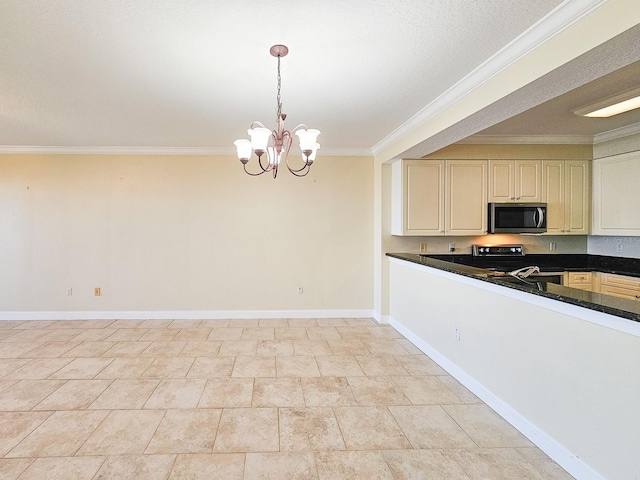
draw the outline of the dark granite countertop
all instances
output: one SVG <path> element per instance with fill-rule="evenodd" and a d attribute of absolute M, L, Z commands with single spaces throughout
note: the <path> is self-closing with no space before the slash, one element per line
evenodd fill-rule
<path fill-rule="evenodd" d="M 579 254 L 575 255 L 527 255 L 514 260 L 510 259 L 504 261 L 500 259 L 472 257 L 471 255 L 423 255 L 407 253 L 387 253 L 387 256 L 469 277 L 586 308 L 635 321 L 640 323 L 640 301 L 629 300 L 589 291 L 571 288 L 547 282 L 513 283 L 511 278 L 490 277 L 490 268 L 498 266 L 516 269 L 526 266 L 537 265 L 544 272 L 583 271 L 592 271 L 634 276 L 640 277 L 640 260 L 634 259 Z"/>

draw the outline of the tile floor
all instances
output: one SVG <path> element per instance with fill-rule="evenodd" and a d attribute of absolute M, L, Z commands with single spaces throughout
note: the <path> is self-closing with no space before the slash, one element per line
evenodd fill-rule
<path fill-rule="evenodd" d="M 87 321 L 0 321 L 0 477 L 4 479 L 208 479 L 492 479 L 568 479 L 572 478 L 526 439 L 396 331 L 369 319 L 268 319 L 263 320 Z"/>

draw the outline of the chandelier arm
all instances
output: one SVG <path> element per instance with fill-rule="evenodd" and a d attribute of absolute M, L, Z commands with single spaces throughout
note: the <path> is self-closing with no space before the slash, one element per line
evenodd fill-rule
<path fill-rule="evenodd" d="M 293 139 L 290 131 L 285 129 L 282 133 L 283 149 L 286 153 L 286 159 L 288 162 L 288 157 L 293 141 Z"/>
<path fill-rule="evenodd" d="M 272 169 L 270 168 L 268 164 L 266 168 L 262 165 L 262 156 L 258 157 L 258 161 L 259 165 L 262 170 L 262 173 L 264 173 Z M 266 152 L 266 156 L 268 157 L 268 152 Z"/>
<path fill-rule="evenodd" d="M 247 170 L 246 165 L 247 164 L 243 164 L 243 168 L 245 172 L 246 173 L 251 176 L 257 176 L 261 175 L 267 171 L 263 169 L 263 171 L 256 173 L 252 173 Z"/>
<path fill-rule="evenodd" d="M 306 160 L 301 168 L 297 169 L 294 168 L 290 165 L 288 156 L 287 154 L 286 160 L 286 164 L 289 171 L 295 175 L 297 171 L 298 172 L 302 172 L 306 168 L 310 167 L 310 163 Z M 288 135 L 289 143 L 289 150 L 293 142 L 293 139 L 291 133 L 301 128 L 307 128 L 305 124 L 301 124 L 297 126 L 291 131 L 285 131 Z M 308 172 L 302 175 L 296 175 L 299 176 L 305 176 Z"/>
<path fill-rule="evenodd" d="M 309 164 L 306 164 L 302 169 L 298 170 L 292 170 L 287 164 L 288 170 L 289 168 L 290 173 L 298 177 L 303 177 L 307 175 L 310 171 Z M 298 173 L 300 172 L 306 168 L 307 169 L 306 172 L 302 173 Z"/>
<path fill-rule="evenodd" d="M 294 132 L 300 129 L 308 129 L 307 125 L 305 124 L 299 124 L 291 130 L 291 133 L 296 133 Z"/>
<path fill-rule="evenodd" d="M 271 143 L 272 141 L 274 151 L 278 154 L 280 153 L 278 150 L 278 137 L 279 133 L 278 131 L 274 129 L 271 134 Z"/>
<path fill-rule="evenodd" d="M 290 172 L 295 174 L 295 172 L 300 172 L 304 170 L 306 168 L 310 166 L 310 164 L 309 163 L 305 163 L 300 169 L 295 169 L 290 166 L 288 162 L 287 163 L 287 167 Z"/>

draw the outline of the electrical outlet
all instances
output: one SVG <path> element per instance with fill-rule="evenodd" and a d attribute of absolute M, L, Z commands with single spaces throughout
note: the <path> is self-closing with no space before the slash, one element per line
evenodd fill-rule
<path fill-rule="evenodd" d="M 454 330 L 454 336 L 457 341 L 460 341 L 460 329 L 457 327 L 455 327 Z"/>
<path fill-rule="evenodd" d="M 421 253 L 425 253 L 427 250 L 427 243 L 420 243 L 420 251 Z"/>
<path fill-rule="evenodd" d="M 67 288 L 66 290 L 66 294 L 67 296 L 71 296 L 72 294 L 72 288 Z"/>
<path fill-rule="evenodd" d="M 552 251 L 556 251 L 557 247 L 557 246 L 556 242 L 550 242 L 549 245 L 549 250 Z"/>
<path fill-rule="evenodd" d="M 622 253 L 623 251 L 623 244 L 617 244 L 616 247 L 616 252 L 618 253 Z"/>
<path fill-rule="evenodd" d="M 94 296 L 101 296 L 101 288 L 99 287 L 95 287 L 94 290 Z"/>
<path fill-rule="evenodd" d="M 455 250 L 455 243 L 449 243 L 448 246 L 449 252 L 454 252 Z"/>
<path fill-rule="evenodd" d="M 303 295 L 303 288 L 302 286 L 298 286 L 297 289 L 297 295 Z"/>

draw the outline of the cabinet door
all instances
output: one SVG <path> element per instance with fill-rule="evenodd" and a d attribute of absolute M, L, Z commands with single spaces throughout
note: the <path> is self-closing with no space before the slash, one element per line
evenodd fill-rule
<path fill-rule="evenodd" d="M 565 272 L 565 280 L 564 285 L 573 288 L 585 290 L 590 291 L 594 291 L 594 276 L 592 272 Z"/>
<path fill-rule="evenodd" d="M 564 161 L 560 160 L 544 160 L 542 163 L 543 179 L 543 202 L 547 203 L 547 233 L 557 235 L 565 233 L 565 180 Z"/>
<path fill-rule="evenodd" d="M 419 236 L 442 235 L 444 231 L 444 190 L 445 164 L 444 160 L 403 160 L 392 165 L 392 235 Z"/>
<path fill-rule="evenodd" d="M 603 235 L 640 236 L 640 187 L 640 152 L 633 152 L 600 159 L 593 160 L 593 235 Z"/>
<path fill-rule="evenodd" d="M 613 296 L 630 300 L 636 300 L 640 299 L 640 295 L 637 291 L 630 289 L 622 287 L 606 285 L 601 285 L 600 292 L 601 294 Z"/>
<path fill-rule="evenodd" d="M 515 202 L 539 202 L 542 200 L 541 175 L 541 160 L 515 160 Z"/>
<path fill-rule="evenodd" d="M 634 300 L 640 300 L 640 278 L 614 274 L 604 273 L 598 273 L 597 275 L 600 285 L 600 293 L 613 296 Z"/>
<path fill-rule="evenodd" d="M 484 235 L 487 230 L 487 202 L 488 198 L 487 189 L 487 161 L 477 160 L 447 160 L 446 164 L 447 174 L 445 214 L 447 235 Z"/>
<path fill-rule="evenodd" d="M 562 234 L 585 235 L 589 233 L 590 191 L 590 160 L 543 160 L 542 165 L 543 176 L 542 189 L 542 201 L 547 203 L 547 234 Z"/>
<path fill-rule="evenodd" d="M 515 164 L 513 160 L 489 160 L 489 202 L 505 203 L 515 201 Z"/>
<path fill-rule="evenodd" d="M 585 160 L 571 160 L 565 162 L 565 219 L 564 224 L 565 232 L 569 234 L 580 235 L 587 235 L 589 232 L 590 206 L 590 197 L 589 193 L 590 189 L 590 162 Z"/>

